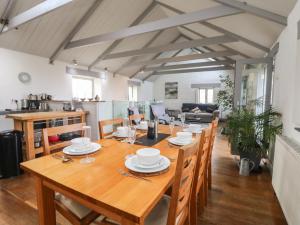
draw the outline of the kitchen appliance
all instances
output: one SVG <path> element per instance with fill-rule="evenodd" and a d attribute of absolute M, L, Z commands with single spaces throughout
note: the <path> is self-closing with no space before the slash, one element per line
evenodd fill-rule
<path fill-rule="evenodd" d="M 75 111 L 75 108 L 73 103 L 71 102 L 67 102 L 63 103 L 63 110 L 66 111 Z"/>
<path fill-rule="evenodd" d="M 28 110 L 29 108 L 29 100 L 27 99 L 21 99 L 21 109 L 24 110 Z"/>
<path fill-rule="evenodd" d="M 38 99 L 38 95 L 29 94 L 28 99 L 33 101 L 37 101 Z"/>
<path fill-rule="evenodd" d="M 43 101 L 47 100 L 48 95 L 46 93 L 42 93 L 40 99 L 41 97 L 42 102 Z"/>
<path fill-rule="evenodd" d="M 39 109 L 43 111 L 48 111 L 49 110 L 49 106 L 48 102 L 40 102 L 40 104 Z"/>

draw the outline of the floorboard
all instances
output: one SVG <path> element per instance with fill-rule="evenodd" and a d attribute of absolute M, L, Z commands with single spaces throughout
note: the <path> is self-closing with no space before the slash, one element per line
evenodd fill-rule
<path fill-rule="evenodd" d="M 265 169 L 261 174 L 252 174 L 248 177 L 239 176 L 237 166 L 229 152 L 229 146 L 227 140 L 223 136 L 219 136 L 216 140 L 213 155 L 213 177 L 212 189 L 209 193 L 208 204 L 203 213 L 199 218 L 199 225 L 285 225 L 287 224 L 272 187 L 270 173 Z M 25 174 L 16 178 L 0 180 L 0 225 L 38 225 L 37 221 L 36 198 L 34 188 L 34 181 L 29 175 Z M 61 215 L 57 215 L 58 224 L 63 225 L 70 225 Z"/>

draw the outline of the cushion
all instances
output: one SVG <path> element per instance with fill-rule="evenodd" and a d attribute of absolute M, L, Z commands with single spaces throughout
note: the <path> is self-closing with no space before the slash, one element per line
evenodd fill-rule
<path fill-rule="evenodd" d="M 55 199 L 59 201 L 71 211 L 78 217 L 81 219 L 83 218 L 91 212 L 91 210 L 80 204 L 75 201 L 72 200 L 68 198 L 61 194 L 57 193 L 55 195 Z"/>
<path fill-rule="evenodd" d="M 151 108 L 154 116 L 157 116 L 158 118 L 165 115 L 165 106 L 162 104 L 153 104 L 155 105 L 151 105 Z"/>
<path fill-rule="evenodd" d="M 213 113 L 214 110 L 216 110 L 212 107 L 208 106 L 206 110 L 208 113 Z"/>
<path fill-rule="evenodd" d="M 191 110 L 189 111 L 193 113 L 198 113 L 202 111 L 197 107 L 196 107 Z"/>
<path fill-rule="evenodd" d="M 162 198 L 146 218 L 144 224 L 147 225 L 167 225 L 167 222 L 170 204 L 170 197 L 166 195 L 165 194 Z M 182 215 L 182 212 L 176 219 L 176 225 Z M 106 220 L 115 224 L 119 224 L 118 223 L 114 221 L 107 218 Z"/>

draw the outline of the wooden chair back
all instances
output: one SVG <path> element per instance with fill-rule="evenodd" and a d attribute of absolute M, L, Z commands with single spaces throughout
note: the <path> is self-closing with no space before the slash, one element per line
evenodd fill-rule
<path fill-rule="evenodd" d="M 129 118 L 130 124 L 133 125 L 133 121 L 138 120 L 144 120 L 145 118 L 144 114 L 133 114 L 135 115 L 130 115 Z"/>
<path fill-rule="evenodd" d="M 201 212 L 200 211 L 204 204 L 205 196 L 205 190 L 204 186 L 205 186 L 206 173 L 208 161 L 209 152 L 210 148 L 211 128 L 207 128 L 202 131 L 200 138 L 199 151 L 197 159 L 195 174 L 192 191 L 191 199 L 190 218 L 191 224 L 197 224 L 197 212 Z M 197 203 L 199 198 L 200 202 L 199 206 L 198 208 Z"/>
<path fill-rule="evenodd" d="M 207 180 L 208 186 L 207 188 L 211 189 L 212 181 L 212 170 L 211 166 L 212 162 L 212 153 L 214 145 L 215 138 L 217 134 L 218 128 L 218 118 L 215 118 L 210 125 L 211 131 L 210 146 L 208 159 L 207 174 Z"/>
<path fill-rule="evenodd" d="M 79 131 L 83 131 L 83 127 L 87 124 L 83 123 L 79 123 L 75 124 L 69 125 L 55 127 L 47 128 L 43 129 L 42 133 L 43 133 L 44 154 L 44 155 L 48 155 L 52 152 L 50 151 L 61 149 L 71 144 L 70 141 L 65 141 L 50 145 L 48 137 L 66 133 Z"/>
<path fill-rule="evenodd" d="M 111 126 L 118 125 L 118 124 L 122 126 L 124 123 L 124 122 L 123 118 L 114 118 L 116 119 L 104 120 L 99 121 L 99 133 L 100 139 L 103 139 L 108 136 L 112 134 L 113 132 L 114 131 L 110 132 L 105 132 L 104 129 L 106 126 Z"/>
<path fill-rule="evenodd" d="M 175 177 L 174 183 L 172 189 L 171 199 L 167 225 L 180 225 L 184 224 L 189 214 L 190 199 L 192 191 L 192 185 L 194 177 L 198 155 L 199 145 L 199 140 L 197 140 L 191 144 L 187 146 L 182 147 L 179 151 L 177 162 Z"/>

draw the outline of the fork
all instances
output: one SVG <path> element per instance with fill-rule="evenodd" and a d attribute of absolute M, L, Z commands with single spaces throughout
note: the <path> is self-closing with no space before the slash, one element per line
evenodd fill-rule
<path fill-rule="evenodd" d="M 118 169 L 118 172 L 122 175 L 128 177 L 136 178 L 137 179 L 141 179 L 145 181 L 152 182 L 151 180 L 143 177 L 136 176 L 130 173 L 128 173 L 121 169 Z"/>

